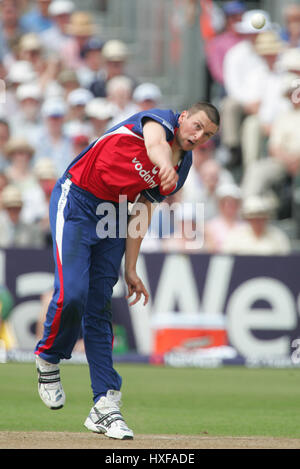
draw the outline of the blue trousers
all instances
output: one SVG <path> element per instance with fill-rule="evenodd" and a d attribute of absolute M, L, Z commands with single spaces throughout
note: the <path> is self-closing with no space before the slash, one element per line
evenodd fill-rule
<path fill-rule="evenodd" d="M 104 216 L 96 213 L 105 202 L 76 186 L 65 175 L 57 183 L 52 194 L 50 204 L 50 221 L 53 240 L 53 251 L 55 263 L 55 272 L 54 293 L 49 306 L 44 326 L 44 336 L 36 345 L 35 353 L 48 362 L 56 364 L 62 359 L 69 359 L 82 327 L 86 355 L 89 366 L 94 402 L 107 393 L 108 389 L 120 390 L 122 382 L 121 376 L 113 369 L 112 350 L 113 342 L 111 302 L 113 287 L 117 281 L 121 262 L 125 247 L 125 237 L 120 237 L 118 231 L 118 215 L 116 219 L 116 237 L 99 238 L 96 230 L 97 224 Z M 117 214 L 119 209 L 119 204 L 114 204 Z"/>

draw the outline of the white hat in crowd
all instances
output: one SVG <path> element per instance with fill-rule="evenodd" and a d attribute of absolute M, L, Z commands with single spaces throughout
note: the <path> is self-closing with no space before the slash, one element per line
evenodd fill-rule
<path fill-rule="evenodd" d="M 12 64 L 9 70 L 7 77 L 7 81 L 13 84 L 31 82 L 35 80 L 36 78 L 36 74 L 30 62 L 22 60 L 20 60 Z"/>
<path fill-rule="evenodd" d="M 65 102 L 61 99 L 57 98 L 58 99 L 47 99 L 44 103 L 42 107 L 42 115 L 45 117 L 62 117 L 66 114 L 67 110 Z"/>
<path fill-rule="evenodd" d="M 237 200 L 241 200 L 242 198 L 242 192 L 240 188 L 240 187 L 235 184 L 229 183 L 222 183 L 216 190 L 216 195 L 219 200 L 225 198 L 225 197 L 229 197 L 233 198 Z"/>
<path fill-rule="evenodd" d="M 23 202 L 21 192 L 18 187 L 15 186 L 11 184 L 8 184 L 3 190 L 1 196 L 1 201 L 4 208 L 21 208 L 23 204 Z"/>
<path fill-rule="evenodd" d="M 44 48 L 43 47 L 42 41 L 36 33 L 31 32 L 23 35 L 20 40 L 19 45 L 19 49 L 24 52 L 27 51 L 39 51 Z"/>
<path fill-rule="evenodd" d="M 22 101 L 29 98 L 39 101 L 42 99 L 42 95 L 41 90 L 37 84 L 31 83 L 25 83 L 20 85 L 19 85 L 16 92 L 16 96 L 19 101 Z"/>
<path fill-rule="evenodd" d="M 260 55 L 277 55 L 284 50 L 284 46 L 283 42 L 279 38 L 278 34 L 273 31 L 265 31 L 258 35 L 255 42 L 255 48 L 256 52 Z"/>
<path fill-rule="evenodd" d="M 127 59 L 129 54 L 128 48 L 124 42 L 117 40 L 110 40 L 105 43 L 105 44 L 102 50 L 102 53 L 106 60 L 111 61 L 123 61 Z"/>
<path fill-rule="evenodd" d="M 263 10 L 257 9 L 253 10 L 250 10 L 245 12 L 242 16 L 242 17 L 241 21 L 235 24 L 235 30 L 241 34 L 255 34 L 268 30 L 272 29 L 272 25 L 270 16 L 268 12 Z M 258 13 L 259 13 L 263 14 L 266 19 L 266 22 L 264 26 L 260 29 L 259 30 L 253 27 L 251 23 L 252 16 Z"/>
<path fill-rule="evenodd" d="M 242 211 L 244 218 L 262 218 L 269 217 L 274 209 L 274 204 L 266 197 L 255 195 L 247 197 L 243 204 Z"/>
<path fill-rule="evenodd" d="M 54 16 L 56 16 L 64 14 L 72 14 L 75 9 L 75 6 L 73 2 L 69 0 L 55 0 L 50 3 L 48 10 L 49 15 Z"/>
<path fill-rule="evenodd" d="M 5 155 L 8 159 L 12 158 L 16 153 L 23 153 L 28 154 L 30 158 L 32 158 L 35 152 L 35 148 L 28 142 L 26 138 L 20 137 L 11 137 L 5 145 L 3 151 Z"/>
<path fill-rule="evenodd" d="M 134 91 L 133 96 L 134 101 L 139 102 L 146 101 L 144 100 L 149 100 L 157 102 L 159 102 L 162 96 L 160 89 L 157 85 L 150 83 L 141 83 L 143 84 L 137 86 Z"/>
<path fill-rule="evenodd" d="M 90 118 L 94 118 L 100 120 L 107 120 L 113 118 L 116 112 L 116 109 L 113 103 L 109 102 L 107 99 L 103 98 L 93 98 L 86 106 L 85 111 L 86 115 Z"/>
<path fill-rule="evenodd" d="M 289 48 L 284 51 L 279 60 L 278 65 L 279 70 L 284 72 L 291 71 L 300 71 L 300 49 L 298 48 Z"/>
<path fill-rule="evenodd" d="M 132 92 L 133 86 L 133 82 L 131 78 L 127 76 L 123 75 L 118 75 L 111 78 L 109 79 L 106 85 L 106 88 L 107 96 L 109 96 L 113 95 L 120 90 L 125 91 L 131 94 Z"/>
<path fill-rule="evenodd" d="M 69 93 L 67 100 L 68 104 L 71 106 L 85 106 L 94 96 L 90 91 L 84 88 L 77 88 Z"/>
<path fill-rule="evenodd" d="M 42 180 L 49 179 L 55 179 L 58 177 L 56 168 L 54 163 L 52 159 L 48 158 L 44 157 L 46 158 L 40 158 L 36 163 L 34 167 L 34 173 L 38 179 Z"/>

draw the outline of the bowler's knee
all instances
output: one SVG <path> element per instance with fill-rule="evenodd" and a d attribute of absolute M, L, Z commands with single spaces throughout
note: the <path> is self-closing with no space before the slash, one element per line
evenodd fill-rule
<path fill-rule="evenodd" d="M 81 288 L 77 286 L 72 287 L 74 288 L 68 290 L 64 292 L 64 298 L 63 302 L 64 304 L 64 308 L 68 308 L 74 311 L 78 311 L 81 315 L 86 303 L 87 299 L 87 295 L 85 291 Z"/>

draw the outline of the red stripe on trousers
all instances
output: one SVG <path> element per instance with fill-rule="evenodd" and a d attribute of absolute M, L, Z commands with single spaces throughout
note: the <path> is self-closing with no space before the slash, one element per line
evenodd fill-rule
<path fill-rule="evenodd" d="M 57 244 L 56 245 L 56 255 L 58 272 L 59 278 L 60 288 L 60 292 L 59 297 L 57 303 L 57 307 L 53 321 L 51 327 L 50 333 L 44 345 L 37 350 L 36 354 L 39 354 L 51 348 L 56 337 L 59 329 L 61 314 L 63 306 L 64 294 L 63 275 L 61 259 L 60 260 Z"/>

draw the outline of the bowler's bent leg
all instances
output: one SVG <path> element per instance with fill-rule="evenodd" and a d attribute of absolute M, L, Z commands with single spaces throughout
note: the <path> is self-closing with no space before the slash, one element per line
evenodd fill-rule
<path fill-rule="evenodd" d="M 68 180 L 61 184 L 57 184 L 53 192 L 50 205 L 50 218 L 53 240 L 55 267 L 54 293 L 48 309 L 44 326 L 43 338 L 38 342 L 34 353 L 49 363 L 56 364 L 62 359 L 69 359 L 80 332 L 82 316 L 87 302 L 89 280 L 90 250 L 83 226 L 73 221 L 74 213 L 76 209 L 75 202 L 69 203 L 73 195 L 69 192 Z"/>

